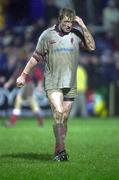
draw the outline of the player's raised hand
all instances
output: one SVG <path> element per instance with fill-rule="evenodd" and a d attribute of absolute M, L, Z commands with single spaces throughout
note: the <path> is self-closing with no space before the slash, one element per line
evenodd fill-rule
<path fill-rule="evenodd" d="M 82 18 L 78 17 L 80 16 L 75 16 L 75 23 L 76 21 L 79 25 L 80 26 L 84 28 L 86 28 L 86 26 L 83 21 Z"/>
<path fill-rule="evenodd" d="M 26 80 L 25 76 L 22 75 L 18 77 L 16 81 L 16 83 L 17 87 L 21 87 L 25 85 Z"/>

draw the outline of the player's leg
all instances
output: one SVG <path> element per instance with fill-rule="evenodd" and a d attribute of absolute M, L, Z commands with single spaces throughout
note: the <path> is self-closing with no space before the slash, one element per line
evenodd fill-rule
<path fill-rule="evenodd" d="M 71 110 L 73 102 L 73 100 L 69 98 L 70 99 L 65 100 L 63 103 L 63 122 L 65 129 L 65 136 L 66 138 L 67 130 L 67 124 L 68 120 Z"/>
<path fill-rule="evenodd" d="M 63 95 L 62 91 L 59 90 L 55 91 L 50 91 L 50 89 L 47 93 L 48 97 L 51 107 L 54 119 L 54 123 L 53 128 L 56 142 L 55 151 L 55 156 L 56 156 L 63 152 L 64 154 L 65 148 L 65 128 L 63 122 Z"/>
<path fill-rule="evenodd" d="M 29 104 L 31 108 L 37 119 L 38 123 L 38 125 L 43 126 L 44 119 L 42 111 L 40 108 L 36 98 L 33 94 L 32 97 L 29 98 Z"/>
<path fill-rule="evenodd" d="M 63 122 L 65 129 L 65 136 L 66 138 L 67 130 L 67 122 L 69 117 L 69 113 L 70 114 L 74 99 L 77 93 L 76 89 L 74 88 L 70 89 L 68 88 L 64 88 L 63 91 L 64 95 L 63 108 Z"/>
<path fill-rule="evenodd" d="M 71 109 L 72 105 L 72 101 L 68 100 L 70 101 L 64 101 L 63 104 L 63 119 L 62 117 L 63 121 L 63 140 L 65 144 L 65 140 L 67 132 L 67 123 L 68 119 Z M 68 160 L 68 156 L 66 150 L 65 149 L 61 151 L 59 151 L 59 148 L 56 143 L 55 153 L 55 157 L 54 160 L 59 161 L 67 161 Z"/>
<path fill-rule="evenodd" d="M 71 88 L 70 90 L 69 88 L 65 88 L 63 89 L 64 97 L 63 107 L 64 111 L 64 123 L 67 124 L 67 121 L 72 108 L 73 103 L 75 98 L 77 94 L 77 92 L 76 88 Z"/>

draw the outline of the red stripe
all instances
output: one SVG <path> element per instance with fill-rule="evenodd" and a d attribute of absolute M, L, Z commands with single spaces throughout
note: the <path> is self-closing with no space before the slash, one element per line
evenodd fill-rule
<path fill-rule="evenodd" d="M 33 54 L 33 56 L 36 60 L 38 62 L 42 62 L 43 60 L 43 56 L 41 55 L 42 54 L 37 51 L 36 50 Z"/>
<path fill-rule="evenodd" d="M 42 61 L 41 58 L 40 58 L 36 55 L 34 53 L 32 57 L 38 62 Z"/>
<path fill-rule="evenodd" d="M 36 49 L 34 53 L 36 53 L 38 55 L 43 57 L 43 54 L 39 52 L 38 52 Z"/>

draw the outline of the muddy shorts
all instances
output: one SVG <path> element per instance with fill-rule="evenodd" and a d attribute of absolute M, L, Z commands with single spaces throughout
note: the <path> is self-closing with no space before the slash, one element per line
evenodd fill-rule
<path fill-rule="evenodd" d="M 50 95 L 54 92 L 59 92 L 63 93 L 64 97 L 64 101 L 72 100 L 73 101 L 77 94 L 77 92 L 76 88 L 61 88 L 63 89 L 57 88 L 59 89 L 52 89 L 46 90 L 47 97 L 48 96 Z"/>

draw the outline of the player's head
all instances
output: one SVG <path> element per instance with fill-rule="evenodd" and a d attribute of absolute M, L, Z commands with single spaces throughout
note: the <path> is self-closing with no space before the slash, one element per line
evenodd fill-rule
<path fill-rule="evenodd" d="M 76 15 L 74 10 L 65 8 L 64 8 L 60 10 L 59 15 L 59 19 L 60 27 L 62 30 L 63 31 L 66 33 L 70 32 L 73 26 L 73 21 L 74 23 L 75 17 Z"/>

